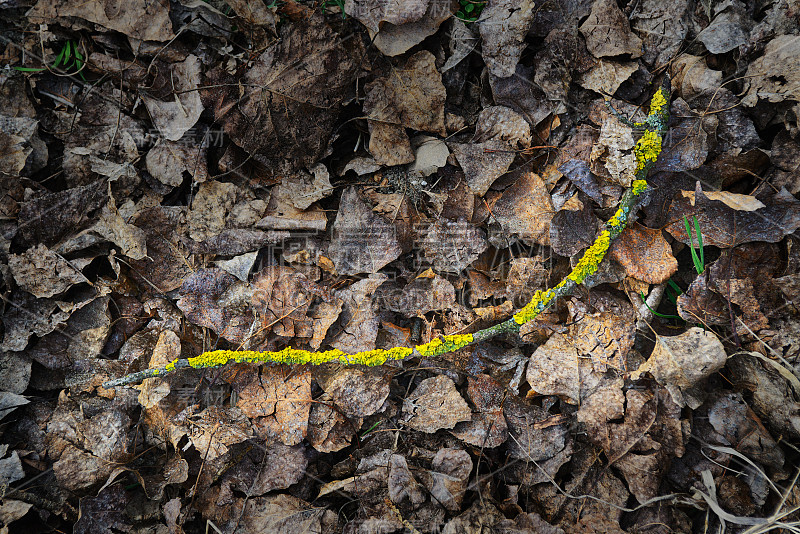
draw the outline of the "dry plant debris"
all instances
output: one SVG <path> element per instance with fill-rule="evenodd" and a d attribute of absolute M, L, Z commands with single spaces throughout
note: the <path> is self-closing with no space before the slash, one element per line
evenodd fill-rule
<path fill-rule="evenodd" d="M 797 6 L 785 0 L 759 2 L 451 0 L 277 0 L 11 2 L 3 3 L 0 139 L 0 280 L 3 300 L 0 348 L 0 532 L 284 532 L 697 532 L 798 530 L 800 421 L 800 236 L 800 108 Z M 102 387 L 128 374 L 149 377 L 136 387 Z M 201 354 L 225 355 L 202 370 L 185 363 Z M 483 6 L 474 23 L 457 19 L 466 4 Z M 671 77 L 673 98 L 659 100 L 658 86 Z M 654 124 L 659 109 L 672 115 L 669 125 Z"/>

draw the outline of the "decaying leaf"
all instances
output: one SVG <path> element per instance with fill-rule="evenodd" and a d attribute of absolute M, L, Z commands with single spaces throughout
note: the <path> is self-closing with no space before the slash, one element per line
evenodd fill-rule
<path fill-rule="evenodd" d="M 585 88 L 590 89 L 603 95 L 611 95 L 615 93 L 622 83 L 629 79 L 632 74 L 637 71 L 639 67 L 637 63 L 633 62 L 619 62 L 604 60 L 600 60 L 598 64 L 580 78 L 580 84 Z"/>
<path fill-rule="evenodd" d="M 119 32 L 139 40 L 148 41 L 160 41 L 165 42 L 175 37 L 169 17 L 169 4 L 161 1 L 151 3 L 146 0 L 137 0 L 120 4 L 113 4 L 104 0 L 92 0 L 76 4 L 66 0 L 54 2 L 42 0 L 36 4 L 29 16 L 32 22 L 52 23 L 54 19 L 64 17 L 74 17 L 86 20 Z"/>
<path fill-rule="evenodd" d="M 716 434 L 709 436 L 714 442 L 730 445 L 748 458 L 768 466 L 779 468 L 783 466 L 785 458 L 783 453 L 757 416 L 747 404 L 740 393 L 732 393 L 716 392 L 704 407 L 707 409 L 708 422 Z"/>
<path fill-rule="evenodd" d="M 276 440 L 287 445 L 297 445 L 306 437 L 311 402 L 311 370 L 296 370 L 287 374 L 286 368 L 276 367 L 262 369 L 260 375 L 257 369 L 248 372 L 246 378 L 241 375 L 235 386 L 241 391 L 237 407 L 249 419 L 256 434 L 270 442 Z"/>
<path fill-rule="evenodd" d="M 550 223 L 555 211 L 543 180 L 537 173 L 520 171 L 515 173 L 518 178 L 514 185 L 507 189 L 495 205 L 493 212 L 496 219 L 508 235 L 515 235 L 527 243 L 535 242 L 544 245 L 550 246 Z"/>
<path fill-rule="evenodd" d="M 762 57 L 758 58 L 749 65 L 746 76 L 745 89 L 748 94 L 742 99 L 742 104 L 749 107 L 755 106 L 761 98 L 772 103 L 781 102 L 788 99 L 796 101 L 800 100 L 798 72 L 800 72 L 800 43 L 794 35 L 779 35 L 768 43 Z"/>
<path fill-rule="evenodd" d="M 601 370 L 606 365 L 613 368 L 625 369 L 628 352 L 633 348 L 635 333 L 635 311 L 629 302 L 601 292 L 596 292 L 590 302 L 591 308 L 579 301 L 569 301 L 568 306 L 571 319 L 569 330 L 569 334 L 581 356 L 591 356 L 595 370 Z"/>
<path fill-rule="evenodd" d="M 592 169 L 596 175 L 611 177 L 611 183 L 625 187 L 629 187 L 636 169 L 636 161 L 633 149 L 635 144 L 632 134 L 631 128 L 625 125 L 611 114 L 607 114 L 604 118 L 599 137 L 591 152 Z"/>
<path fill-rule="evenodd" d="M 586 39 L 587 48 L 596 57 L 616 56 L 623 54 L 628 54 L 634 58 L 642 56 L 642 40 L 631 32 L 629 22 L 614 0 L 595 0 L 592 7 L 592 11 L 588 19 L 581 25 L 580 30 Z"/>
<path fill-rule="evenodd" d="M 322 453 L 327 453 L 341 450 L 349 446 L 353 440 L 354 436 L 363 421 L 362 417 L 346 417 L 341 410 L 337 410 L 330 397 L 327 393 L 315 399 L 309 415 L 308 430 L 306 438 L 313 448 Z"/>
<path fill-rule="evenodd" d="M 452 380 L 441 374 L 422 381 L 418 387 L 404 400 L 403 411 L 409 415 L 408 426 L 416 430 L 428 433 L 432 433 L 442 429 L 451 429 L 459 422 L 471 420 L 471 411 L 456 389 Z"/>
<path fill-rule="evenodd" d="M 526 403 L 519 398 L 511 397 L 504 402 L 503 410 L 507 421 L 509 434 L 509 453 L 511 457 L 526 462 L 542 462 L 557 457 L 568 448 L 568 430 L 564 424 L 564 419 L 550 413 L 540 407 Z M 569 450 L 565 457 L 561 457 L 556 461 L 560 465 L 569 459 Z"/>
<path fill-rule="evenodd" d="M 487 5 L 484 9 L 478 24 L 482 42 L 483 56 L 492 75 L 501 78 L 506 78 L 514 74 L 518 62 L 525 47 L 524 39 L 532 23 L 535 13 L 535 2 L 530 0 L 501 0 Z"/>
<path fill-rule="evenodd" d="M 800 383 L 795 375 L 781 363 L 768 359 L 757 353 L 738 353 L 729 360 L 728 367 L 732 373 L 732 379 L 752 394 L 751 407 L 765 422 L 775 435 L 783 435 L 800 436 L 800 415 L 798 401 L 800 397 Z"/>
<path fill-rule="evenodd" d="M 800 202 L 785 190 L 779 192 L 766 201 L 766 206 L 753 211 L 753 202 L 746 210 L 734 209 L 721 200 L 713 200 L 706 196 L 698 182 L 696 190 L 693 195 L 689 192 L 674 200 L 666 219 L 672 222 L 665 228 L 671 235 L 682 242 L 688 244 L 690 238 L 686 232 L 683 216 L 689 218 L 696 217 L 703 236 L 704 245 L 728 248 L 754 241 L 777 242 L 800 227 Z M 731 195 L 726 195 L 722 198 L 729 199 Z M 737 207 L 742 204 L 739 200 Z"/>
<path fill-rule="evenodd" d="M 173 81 L 172 87 L 175 93 L 170 101 L 164 101 L 148 96 L 142 97 L 151 118 L 163 137 L 171 141 L 179 141 L 187 131 L 195 125 L 204 109 L 200 96 L 197 90 L 200 77 L 200 58 L 190 54 L 184 61 L 171 66 L 170 76 Z"/>
<path fill-rule="evenodd" d="M 472 192 L 478 195 L 484 195 L 495 181 L 506 172 L 517 156 L 507 143 L 499 140 L 491 140 L 480 143 L 450 143 L 449 146 L 465 174 L 468 186 Z"/>
<path fill-rule="evenodd" d="M 424 262 L 432 264 L 435 270 L 440 272 L 457 273 L 462 271 L 476 260 L 488 247 L 485 237 L 484 232 L 463 220 L 451 221 L 441 219 L 421 228 L 418 242 L 421 249 Z"/>
<path fill-rule="evenodd" d="M 186 211 L 185 207 L 171 207 L 157 206 L 139 211 L 132 222 L 144 232 L 148 256 L 142 259 L 131 261 L 133 271 L 132 276 L 141 280 L 146 290 L 161 293 L 171 291 L 181 286 L 184 280 L 193 272 L 180 238 L 186 231 L 185 217 Z"/>
<path fill-rule="evenodd" d="M 634 10 L 631 16 L 631 26 L 641 38 L 644 50 L 642 57 L 649 65 L 660 66 L 668 63 L 675 57 L 688 33 L 691 24 L 688 0 L 644 0 L 638 9 Z"/>
<path fill-rule="evenodd" d="M 458 423 L 454 429 L 450 431 L 454 436 L 471 445 L 489 449 L 499 446 L 507 440 L 508 430 L 502 407 L 505 393 L 500 384 L 487 375 L 479 375 L 475 378 L 469 377 L 468 396 L 477 410 L 472 415 L 472 420 L 468 422 Z"/>
<path fill-rule="evenodd" d="M 444 448 L 439 450 L 433 458 L 431 464 L 432 470 L 424 474 L 423 481 L 433 498 L 448 510 L 453 511 L 459 510 L 464 497 L 464 491 L 469 480 L 469 476 L 473 466 L 470 456 L 465 450 Z"/>
<path fill-rule="evenodd" d="M 333 234 L 329 250 L 330 256 L 340 274 L 374 273 L 398 257 L 401 252 L 394 227 L 372 212 L 358 196 L 357 190 L 351 186 L 342 195 L 339 209 L 333 227 Z"/>
<path fill-rule="evenodd" d="M 253 289 L 230 274 L 220 269 L 205 269 L 197 272 L 186 279 L 181 287 L 182 298 L 176 303 L 187 319 L 197 325 L 209 328 L 234 343 L 242 343 L 249 339 L 248 334 L 255 333 L 251 328 L 255 318 L 249 307 L 251 298 L 253 298 Z"/>
<path fill-rule="evenodd" d="M 38 298 L 48 298 L 63 292 L 73 285 L 87 280 L 80 271 L 80 267 L 73 262 L 69 262 L 43 245 L 36 246 L 19 255 L 11 254 L 8 263 L 15 280 L 20 287 Z"/>
<path fill-rule="evenodd" d="M 677 259 L 673 256 L 671 247 L 664 237 L 662 231 L 658 229 L 651 229 L 635 224 L 624 231 L 612 245 L 609 254 L 624 267 L 628 275 L 651 284 L 660 284 L 667 281 L 678 269 Z"/>
<path fill-rule="evenodd" d="M 256 160 L 268 163 L 287 159 L 300 166 L 310 167 L 317 163 L 327 147 L 338 111 L 358 69 L 358 39 L 340 39 L 319 16 L 312 16 L 283 27 L 280 38 L 260 55 L 252 67 L 248 68 L 241 80 L 244 93 L 239 95 L 235 84 L 227 83 L 227 74 L 220 71 L 213 73 L 215 79 L 208 82 L 211 87 L 204 96 L 214 107 L 215 119 L 221 120 L 226 132 L 236 144 L 252 155 Z"/>
<path fill-rule="evenodd" d="M 682 334 L 671 337 L 659 336 L 653 352 L 647 362 L 631 375 L 634 380 L 648 371 L 657 381 L 665 386 L 679 406 L 688 406 L 695 408 L 702 404 L 702 392 L 697 385 L 700 381 L 715 373 L 724 366 L 727 358 L 723 345 L 713 333 L 695 327 Z"/>
<path fill-rule="evenodd" d="M 343 306 L 340 316 L 341 331 L 334 335 L 331 345 L 340 350 L 348 352 L 356 352 L 374 349 L 377 337 L 379 321 L 374 308 L 373 297 L 375 290 L 387 279 L 386 275 L 376 274 L 359 281 L 347 288 L 336 292 L 336 298 L 341 299 Z"/>
<path fill-rule="evenodd" d="M 422 51 L 411 56 L 402 68 L 392 68 L 390 72 L 366 86 L 367 95 L 364 104 L 364 111 L 367 116 L 370 130 L 369 150 L 377 162 L 389 166 L 398 165 L 412 162 L 414 157 L 405 128 L 445 135 L 444 116 L 445 89 L 441 81 L 441 74 L 436 70 L 434 57 L 430 52 Z"/>
<path fill-rule="evenodd" d="M 732 3 L 718 9 L 711 23 L 699 33 L 697 37 L 705 46 L 707 50 L 713 54 L 722 54 L 738 48 L 748 42 L 749 33 L 755 23 L 747 14 L 744 5 Z"/>
<path fill-rule="evenodd" d="M 570 341 L 560 333 L 553 333 L 545 344 L 537 348 L 531 356 L 526 377 L 533 391 L 539 394 L 560 395 L 567 397 L 571 403 L 577 404 L 580 400 L 581 380 L 581 375 L 589 372 L 592 364 L 579 358 L 578 351 Z"/>
<path fill-rule="evenodd" d="M 396 56 L 402 54 L 436 32 L 442 22 L 449 18 L 457 5 L 454 0 L 414 0 L 410 1 L 382 0 L 347 0 L 344 6 L 345 13 L 354 17 L 365 25 L 376 47 L 386 56 Z"/>
<path fill-rule="evenodd" d="M 184 180 L 184 173 L 190 175 L 194 182 L 201 183 L 207 179 L 208 171 L 205 163 L 207 147 L 190 147 L 186 143 L 176 142 L 165 139 L 147 152 L 146 163 L 148 172 L 165 185 L 173 187 L 180 186 Z"/>

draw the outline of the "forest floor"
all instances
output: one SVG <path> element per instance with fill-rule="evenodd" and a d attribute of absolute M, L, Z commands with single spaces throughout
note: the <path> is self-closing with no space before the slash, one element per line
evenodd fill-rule
<path fill-rule="evenodd" d="M 800 532 L 800 321 L 800 5 L 796 0 L 716 1 L 664 0 L 404 0 L 126 0 L 0 1 L 0 289 L 3 301 L 0 353 L 0 532 L 153 533 L 482 533 Z M 535 295 L 563 279 L 614 213 L 637 168 L 634 145 L 643 132 L 619 119 L 644 120 L 652 96 L 667 76 L 671 81 L 671 120 L 637 219 L 612 245 L 597 274 L 519 331 L 435 357 L 413 357 L 379 366 L 236 364 L 205 370 L 187 369 L 135 385 L 103 389 L 108 380 L 215 349 L 341 351 L 348 353 L 421 345 L 442 335 L 473 333 L 508 319 Z"/>

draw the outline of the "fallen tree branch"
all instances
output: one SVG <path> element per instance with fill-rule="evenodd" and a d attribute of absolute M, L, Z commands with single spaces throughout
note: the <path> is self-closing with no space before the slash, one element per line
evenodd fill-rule
<path fill-rule="evenodd" d="M 400 360 L 410 357 L 428 357 L 441 355 L 494 337 L 503 333 L 519 332 L 521 326 L 537 317 L 558 299 L 572 294 L 585 279 L 597 271 L 611 244 L 633 220 L 648 188 L 646 177 L 661 151 L 669 117 L 670 84 L 668 77 L 651 99 L 649 115 L 643 123 L 632 123 L 614 111 L 616 116 L 628 125 L 645 130 L 634 148 L 637 166 L 632 184 L 622 197 L 617 211 L 605 224 L 604 228 L 573 269 L 559 284 L 545 291 L 537 291 L 529 303 L 510 319 L 472 334 L 442 335 L 425 344 L 409 347 L 395 347 L 388 349 L 378 349 L 351 354 L 336 350 L 314 352 L 287 347 L 280 351 L 270 352 L 223 350 L 208 351 L 192 358 L 176 360 L 162 367 L 147 369 L 105 382 L 102 387 L 109 388 L 138 383 L 145 379 L 163 376 L 187 368 L 197 369 L 218 367 L 231 363 L 247 363 L 318 364 L 337 362 L 342 364 L 376 366 L 391 360 Z"/>

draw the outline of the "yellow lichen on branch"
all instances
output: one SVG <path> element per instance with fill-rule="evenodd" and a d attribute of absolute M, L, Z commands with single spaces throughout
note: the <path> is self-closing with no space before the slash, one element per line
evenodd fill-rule
<path fill-rule="evenodd" d="M 476 342 L 485 340 L 502 333 L 518 332 L 521 325 L 533 320 L 557 299 L 568 295 L 589 276 L 596 273 L 613 241 L 630 222 L 641 200 L 640 196 L 648 189 L 646 175 L 661 153 L 663 137 L 669 115 L 670 82 L 666 79 L 664 84 L 651 99 L 650 112 L 645 122 L 634 125 L 646 128 L 634 149 L 637 164 L 635 177 L 629 190 L 623 197 L 618 210 L 606 223 L 603 229 L 572 270 L 559 284 L 545 291 L 537 290 L 530 302 L 510 319 L 472 334 L 441 335 L 427 343 L 413 347 L 395 347 L 388 349 L 378 349 L 349 354 L 337 349 L 315 352 L 288 347 L 279 351 L 254 351 L 220 350 L 205 352 L 193 358 L 176 360 L 161 368 L 151 368 L 106 382 L 103 386 L 108 388 L 140 382 L 144 379 L 166 375 L 183 368 L 194 368 L 198 369 L 221 366 L 231 362 L 246 363 L 312 364 L 316 365 L 333 362 L 349 365 L 361 365 L 372 366 L 381 365 L 390 360 L 402 360 L 413 355 L 419 357 L 431 357 L 454 351 Z M 623 120 L 621 116 L 612 108 L 612 112 Z"/>

